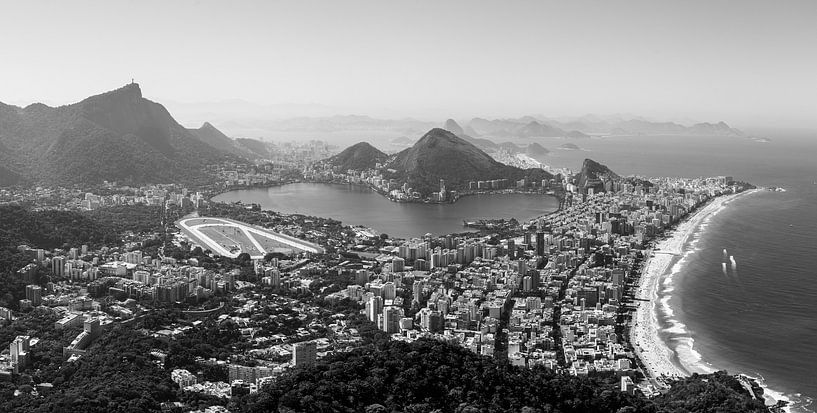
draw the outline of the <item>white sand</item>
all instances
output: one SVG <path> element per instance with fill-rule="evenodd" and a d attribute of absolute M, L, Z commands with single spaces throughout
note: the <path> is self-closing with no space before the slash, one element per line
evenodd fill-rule
<path fill-rule="evenodd" d="M 671 236 L 657 245 L 653 257 L 649 257 L 645 263 L 636 294 L 636 298 L 647 299 L 651 301 L 639 301 L 630 335 L 630 339 L 636 354 L 645 367 L 645 372 L 654 384 L 661 386 L 663 382 L 662 377 L 687 376 L 688 372 L 672 361 L 673 352 L 659 336 L 660 327 L 657 317 L 656 306 L 660 304 L 658 298 L 661 284 L 675 258 L 682 255 L 683 246 L 703 220 L 720 210 L 732 199 L 755 191 L 746 191 L 741 193 L 718 197 L 689 217 L 676 228 Z"/>

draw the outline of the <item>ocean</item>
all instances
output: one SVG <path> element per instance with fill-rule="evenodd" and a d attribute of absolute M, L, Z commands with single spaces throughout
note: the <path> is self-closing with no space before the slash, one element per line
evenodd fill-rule
<path fill-rule="evenodd" d="M 812 412 L 817 391 L 817 133 L 768 132 L 763 136 L 772 140 L 766 143 L 740 138 L 638 137 L 595 139 L 579 142 L 584 151 L 560 151 L 554 154 L 554 166 L 575 168 L 585 156 L 606 164 L 621 175 L 640 174 L 651 176 L 697 176 L 726 175 L 761 186 L 780 186 L 785 192 L 762 191 L 738 198 L 704 221 L 685 245 L 685 254 L 674 263 L 660 293 L 659 317 L 664 328 L 661 336 L 676 353 L 677 360 L 688 370 L 701 372 L 725 370 L 758 378 L 772 397 L 790 400 L 792 412 Z"/>

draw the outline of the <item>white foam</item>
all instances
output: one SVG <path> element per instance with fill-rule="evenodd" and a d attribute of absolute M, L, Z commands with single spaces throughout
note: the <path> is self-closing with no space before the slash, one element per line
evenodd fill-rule
<path fill-rule="evenodd" d="M 645 364 L 648 374 L 654 377 L 664 374 L 669 375 L 685 375 L 691 372 L 712 372 L 718 370 L 702 360 L 700 354 L 693 349 L 694 340 L 686 325 L 674 318 L 674 311 L 670 304 L 671 294 L 675 289 L 675 275 L 681 273 L 687 261 L 692 255 L 702 250 L 698 246 L 703 232 L 715 213 L 726 208 L 724 199 L 714 201 L 680 224 L 673 235 L 659 244 L 658 248 L 669 254 L 656 255 L 648 260 L 639 283 L 639 296 L 652 298 L 652 302 L 639 302 L 635 317 L 635 325 L 631 332 L 632 341 L 638 356 Z M 681 368 L 672 361 L 673 355 L 677 355 Z M 681 258 L 671 266 L 673 258 L 670 253 Z M 663 321 L 667 327 L 662 328 L 659 320 Z"/>
<path fill-rule="evenodd" d="M 773 405 L 782 400 L 788 404 L 783 411 L 790 412 L 794 411 L 799 412 L 815 412 L 815 410 L 811 408 L 814 402 L 812 399 L 799 393 L 793 394 L 787 394 L 769 387 L 764 377 L 759 373 L 754 373 L 754 375 L 744 374 L 743 375 L 756 382 L 763 390 L 766 405 Z"/>
<path fill-rule="evenodd" d="M 674 319 L 670 319 L 671 327 L 666 328 L 662 331 L 672 334 L 676 334 L 680 335 L 689 333 L 686 329 L 686 325 Z M 672 338 L 669 340 L 676 341 L 684 338 L 675 337 L 677 338 Z"/>

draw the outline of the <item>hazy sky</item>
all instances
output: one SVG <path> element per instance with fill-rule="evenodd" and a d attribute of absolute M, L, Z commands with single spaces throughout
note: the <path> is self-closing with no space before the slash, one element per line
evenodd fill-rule
<path fill-rule="evenodd" d="M 146 97 L 157 101 L 208 102 L 237 99 L 263 104 L 286 103 L 316 103 L 336 107 L 340 112 L 436 119 L 450 117 L 634 113 L 660 119 L 725 120 L 738 126 L 768 125 L 817 126 L 817 1 L 560 1 L 290 1 L 12 1 L 0 0 L 0 101 L 23 105 L 36 101 L 59 105 L 123 85 L 135 77 Z"/>

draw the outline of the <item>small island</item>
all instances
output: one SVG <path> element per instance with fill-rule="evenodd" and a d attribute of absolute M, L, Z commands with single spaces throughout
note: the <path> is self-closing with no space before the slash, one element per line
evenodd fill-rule
<path fill-rule="evenodd" d="M 573 151 L 584 150 L 577 145 L 572 143 L 565 143 L 561 145 L 560 144 L 559 149 L 564 150 L 569 150 Z"/>

